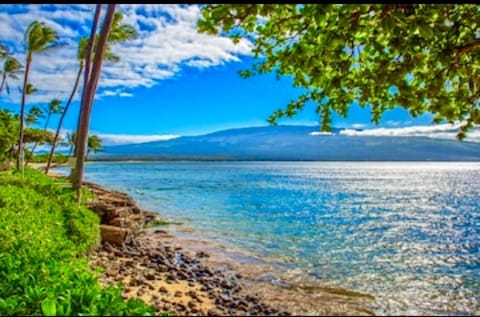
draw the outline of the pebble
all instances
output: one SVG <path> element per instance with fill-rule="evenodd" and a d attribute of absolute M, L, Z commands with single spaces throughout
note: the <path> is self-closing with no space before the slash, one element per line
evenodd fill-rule
<path fill-rule="evenodd" d="M 177 291 L 174 293 L 174 297 L 182 297 L 182 292 L 181 291 Z"/>
<path fill-rule="evenodd" d="M 176 315 L 208 315 L 212 316 L 233 315 L 291 315 L 287 312 L 282 312 L 263 303 L 258 294 L 243 294 L 241 283 L 242 275 L 237 273 L 228 276 L 225 271 L 217 269 L 213 270 L 199 261 L 210 256 L 205 251 L 197 251 L 190 256 L 182 252 L 183 248 L 179 246 L 169 246 L 167 242 L 145 238 L 141 240 L 131 236 L 122 248 L 104 242 L 94 253 L 92 263 L 105 267 L 107 281 L 118 280 L 127 277 L 131 277 L 130 282 L 125 284 L 123 298 L 128 298 L 126 294 L 134 291 L 133 287 L 141 287 L 135 292 L 138 297 L 150 292 L 157 312 L 169 311 Z M 139 209 L 129 197 L 125 194 L 125 203 L 122 208 L 122 212 L 127 218 L 122 222 L 129 225 L 140 225 L 143 217 L 134 218 L 133 215 L 139 216 Z M 187 281 L 189 288 L 200 287 L 196 290 L 175 291 L 171 300 L 165 297 L 169 292 L 165 286 L 160 286 L 156 292 L 153 281 L 161 280 L 169 284 L 174 283 L 177 279 Z M 203 311 L 198 305 L 205 303 L 207 297 L 215 303 L 216 308 Z M 177 298 L 185 296 L 189 298 L 186 305 L 182 302 L 178 302 Z M 169 232 L 162 230 L 155 230 L 155 234 L 166 234 Z M 102 203 L 106 203 L 99 198 L 106 195 L 96 197 Z M 99 191 L 108 191 L 101 189 L 95 189 Z"/>

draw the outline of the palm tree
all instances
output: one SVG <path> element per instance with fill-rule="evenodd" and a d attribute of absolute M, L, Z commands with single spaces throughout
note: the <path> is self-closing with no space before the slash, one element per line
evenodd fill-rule
<path fill-rule="evenodd" d="M 24 151 L 23 147 L 24 131 L 24 120 L 25 110 L 26 92 L 30 68 L 32 61 L 33 54 L 47 51 L 58 45 L 57 42 L 58 37 L 55 31 L 49 27 L 45 25 L 45 23 L 37 21 L 33 21 L 28 27 L 25 33 L 24 39 L 26 46 L 26 58 L 24 80 L 21 105 L 20 118 L 20 128 L 18 144 L 19 153 L 17 161 L 17 169 L 21 169 L 22 177 L 24 173 Z"/>
<path fill-rule="evenodd" d="M 61 106 L 61 102 L 59 99 L 55 98 L 49 102 L 49 103 L 47 107 L 44 107 L 44 111 L 47 115 L 46 114 L 46 119 L 45 123 L 44 130 L 47 130 L 50 119 L 53 114 L 58 114 L 62 112 L 63 110 L 63 108 Z"/>
<path fill-rule="evenodd" d="M 38 119 L 44 117 L 43 114 L 43 110 L 37 106 L 33 106 L 29 111 L 25 117 L 25 121 L 27 124 L 29 126 L 38 121 Z M 37 92 L 37 89 L 30 83 L 28 83 L 26 87 L 26 92 L 25 94 L 29 96 Z M 20 93 L 22 93 L 22 91 L 20 87 L 19 88 Z"/>
<path fill-rule="evenodd" d="M 79 40 L 77 54 L 77 58 L 79 62 L 79 67 L 73 89 L 60 118 L 57 128 L 56 135 L 53 142 L 48 159 L 45 173 L 48 173 L 51 164 L 53 159 L 53 155 L 63 122 L 74 96 L 76 93 L 80 80 L 82 74 L 84 70 L 88 47 L 89 37 L 84 37 Z M 121 24 L 123 17 L 122 13 L 116 11 L 112 23 L 112 27 L 108 38 L 108 42 L 113 43 L 121 43 L 130 40 L 136 39 L 138 36 L 137 30 L 132 26 L 125 24 Z M 114 62 L 118 62 L 121 58 L 113 53 L 111 48 L 107 42 L 104 55 L 104 61 Z M 98 41 L 98 36 L 96 36 L 94 45 L 96 48 Z"/>
<path fill-rule="evenodd" d="M 88 160 L 88 156 L 91 152 L 95 153 L 100 149 L 103 147 L 102 142 L 100 138 L 96 135 L 92 135 L 88 137 L 87 142 L 87 154 L 85 159 Z"/>
<path fill-rule="evenodd" d="M 0 94 L 5 86 L 7 93 L 9 93 L 9 87 L 7 82 L 7 78 L 10 78 L 18 80 L 19 79 L 18 75 L 22 72 L 23 65 L 17 60 L 13 57 L 9 56 L 5 59 L 3 69 L 1 72 L 2 74 L 2 80 L 0 86 Z"/>
<path fill-rule="evenodd" d="M 77 131 L 76 158 L 75 167 L 72 174 L 72 186 L 77 192 L 77 200 L 80 204 L 81 196 L 81 187 L 83 176 L 84 163 L 86 143 L 87 140 L 91 110 L 99 79 L 107 41 L 112 24 L 116 6 L 116 4 L 108 4 L 107 10 L 99 37 L 97 46 L 95 51 L 91 74 L 87 72 L 90 69 L 86 69 L 85 76 L 87 83 L 84 87 L 84 93 L 82 97 L 82 101 L 80 113 L 80 119 Z M 91 50 L 95 39 L 96 31 L 93 27 L 89 45 Z M 87 64 L 89 61 L 89 54 L 87 54 Z"/>
<path fill-rule="evenodd" d="M 61 101 L 56 98 L 51 100 L 47 107 L 42 107 L 42 111 L 46 114 L 46 118 L 44 127 L 44 131 L 46 131 L 47 130 L 50 119 L 53 114 L 57 114 L 61 113 L 63 109 L 61 106 Z M 33 155 L 36 148 L 38 144 L 39 143 L 35 142 L 31 150 L 32 155 Z"/>
<path fill-rule="evenodd" d="M 27 115 L 26 116 L 25 121 L 27 125 L 27 126 L 31 126 L 33 123 L 37 122 L 40 118 L 44 118 L 45 117 L 43 111 L 40 107 L 36 106 L 33 106 L 29 111 Z"/>
<path fill-rule="evenodd" d="M 66 134 L 65 141 L 66 141 L 65 144 L 69 146 L 70 146 L 70 148 L 68 156 L 69 157 L 73 154 L 73 150 L 75 146 L 76 142 L 76 132 L 69 132 Z"/>

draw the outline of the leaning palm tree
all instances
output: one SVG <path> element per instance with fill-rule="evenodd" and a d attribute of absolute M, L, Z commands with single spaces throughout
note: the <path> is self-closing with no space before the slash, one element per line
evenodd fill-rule
<path fill-rule="evenodd" d="M 24 79 L 20 115 L 20 128 L 18 144 L 19 153 L 17 161 L 17 169 L 21 169 L 22 177 L 24 173 L 24 151 L 23 146 L 24 140 L 24 118 L 25 112 L 26 92 L 29 74 L 33 56 L 36 53 L 44 52 L 58 45 L 57 42 L 58 37 L 55 31 L 42 22 L 34 21 L 28 27 L 25 33 L 24 39 L 26 47 L 26 58 Z"/>
<path fill-rule="evenodd" d="M 77 191 L 77 201 L 80 206 L 81 198 L 81 187 L 83 178 L 85 153 L 89 127 L 90 116 L 95 95 L 101 71 L 106 45 L 111 28 L 115 12 L 116 4 L 108 4 L 107 9 L 101 30 L 99 35 L 97 48 L 96 48 L 91 69 L 91 73 L 85 72 L 85 82 L 84 91 L 82 98 L 79 123 L 77 129 L 76 160 L 71 179 L 73 189 Z M 95 42 L 96 27 L 94 24 L 89 42 L 89 51 L 87 56 L 91 55 L 93 43 Z M 90 62 L 89 56 L 86 62 Z"/>
<path fill-rule="evenodd" d="M 61 106 L 61 101 L 56 98 L 51 100 L 49 104 L 45 107 L 42 107 L 42 112 L 46 113 L 46 117 L 45 121 L 44 130 L 45 132 L 47 130 L 50 119 L 53 114 L 58 114 L 60 113 L 64 110 Z M 35 142 L 31 150 L 32 156 L 39 142 Z"/>
<path fill-rule="evenodd" d="M 2 93 L 4 86 L 6 89 L 7 93 L 9 93 L 9 87 L 7 81 L 8 78 L 11 78 L 17 80 L 19 79 L 18 75 L 22 72 L 23 65 L 17 60 L 13 57 L 9 56 L 5 58 L 3 69 L 4 70 L 0 71 L 2 75 L 2 80 L 0 86 L 0 93 Z"/>
<path fill-rule="evenodd" d="M 51 100 L 47 106 L 43 108 L 45 113 L 46 113 L 46 119 L 44 127 L 44 130 L 47 130 L 48 126 L 50 120 L 52 115 L 57 114 L 59 114 L 63 112 L 63 107 L 61 107 L 61 102 L 59 99 L 55 98 Z"/>
<path fill-rule="evenodd" d="M 48 173 L 50 167 L 53 159 L 53 156 L 63 122 L 74 96 L 75 96 L 85 66 L 85 62 L 87 55 L 89 37 L 84 37 L 79 40 L 77 54 L 77 58 L 79 62 L 79 67 L 73 89 L 61 115 L 57 128 L 48 159 L 45 173 Z M 106 61 L 113 62 L 117 62 L 121 59 L 119 56 L 114 54 L 108 42 L 113 43 L 121 43 L 130 40 L 136 39 L 138 36 L 137 30 L 132 26 L 125 24 L 121 24 L 123 17 L 122 13 L 116 12 L 113 18 L 111 30 L 108 37 L 108 41 L 105 48 L 104 59 Z M 98 44 L 98 36 L 96 36 L 94 45 L 95 49 Z"/>

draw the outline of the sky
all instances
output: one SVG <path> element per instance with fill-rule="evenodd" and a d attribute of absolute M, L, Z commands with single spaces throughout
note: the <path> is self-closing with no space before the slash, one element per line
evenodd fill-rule
<path fill-rule="evenodd" d="M 104 63 L 90 122 L 90 133 L 99 135 L 106 144 L 134 143 L 168 139 L 185 135 L 200 135 L 224 129 L 267 125 L 266 119 L 276 110 L 284 107 L 303 92 L 293 87 L 290 78 L 276 79 L 273 74 L 260 75 L 245 79 L 240 78 L 237 71 L 249 69 L 253 61 L 251 50 L 253 44 L 244 39 L 235 45 L 229 38 L 197 33 L 196 22 L 201 13 L 199 5 L 159 4 L 119 4 L 116 9 L 124 14 L 123 22 L 138 28 L 140 35 L 138 39 L 125 43 L 112 45 L 114 51 L 122 59 L 116 63 Z M 78 68 L 76 54 L 78 38 L 89 35 L 95 4 L 69 5 L 25 5 L 3 4 L 0 8 L 0 41 L 11 49 L 15 57 L 24 64 L 25 59 L 24 32 L 28 25 L 35 20 L 44 22 L 58 33 L 61 46 L 47 53 L 38 54 L 33 57 L 30 81 L 38 91 L 27 98 L 27 109 L 35 105 L 44 105 L 54 98 L 60 99 L 65 103 L 72 90 Z M 365 134 L 374 135 L 423 135 L 453 139 L 458 127 L 445 124 L 432 126 L 432 117 L 429 113 L 413 119 L 405 110 L 398 108 L 385 113 L 379 125 L 372 125 L 370 110 L 352 105 L 346 119 L 333 115 L 333 126 L 346 129 L 344 134 L 351 135 Z M 294 119 L 281 119 L 279 124 L 319 125 L 319 116 L 314 112 L 315 106 L 310 104 Z M 18 112 L 20 103 L 18 88 L 22 81 L 10 81 L 10 95 L 0 94 L 0 105 Z M 75 129 L 78 118 L 80 95 L 78 91 L 64 123 L 62 134 Z M 469 135 L 469 141 L 480 141 L 480 132 L 478 128 Z M 48 128 L 55 130 L 59 116 L 52 118 Z M 38 126 L 43 127 L 44 123 L 39 121 Z M 361 133 L 353 129 L 365 129 Z"/>

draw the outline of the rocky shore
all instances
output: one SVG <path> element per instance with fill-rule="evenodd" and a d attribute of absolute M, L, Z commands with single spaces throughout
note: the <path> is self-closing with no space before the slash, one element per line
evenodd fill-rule
<path fill-rule="evenodd" d="M 88 202 L 89 207 L 100 215 L 102 222 L 102 243 L 89 255 L 94 267 L 104 267 L 104 272 L 101 281 L 107 284 L 123 283 L 124 287 L 123 297 L 128 298 L 140 298 L 155 307 L 157 312 L 168 311 L 176 315 L 283 315 L 291 315 L 286 311 L 282 311 L 263 302 L 261 295 L 245 291 L 241 274 L 208 267 L 204 260 L 210 255 L 201 251 L 189 255 L 180 248 L 162 242 L 162 236 L 167 236 L 167 232 L 159 228 L 145 229 L 156 217 L 155 213 L 141 210 L 129 196 L 124 193 L 108 190 L 92 183 L 85 182 L 84 185 L 92 190 L 95 197 Z"/>
<path fill-rule="evenodd" d="M 161 226 L 152 226 L 160 214 L 142 210 L 130 196 L 125 193 L 107 189 L 94 183 L 84 182 L 84 186 L 90 189 L 93 195 L 88 199 L 87 206 L 101 216 L 101 228 L 102 242 L 88 254 L 93 267 L 101 267 L 103 271 L 100 281 L 106 284 L 123 283 L 123 298 L 139 298 L 155 307 L 158 313 L 167 312 L 180 316 L 233 315 L 279 315 L 284 316 L 293 315 L 316 316 L 322 315 L 351 316 L 365 316 L 374 315 L 371 296 L 350 291 L 296 280 L 292 283 L 273 268 L 265 263 L 258 263 L 243 254 L 236 254 L 223 246 L 200 240 L 196 236 L 184 237 L 178 236 L 179 232 L 172 229 L 175 225 Z M 65 177 L 57 173 L 50 172 L 51 177 Z"/>

